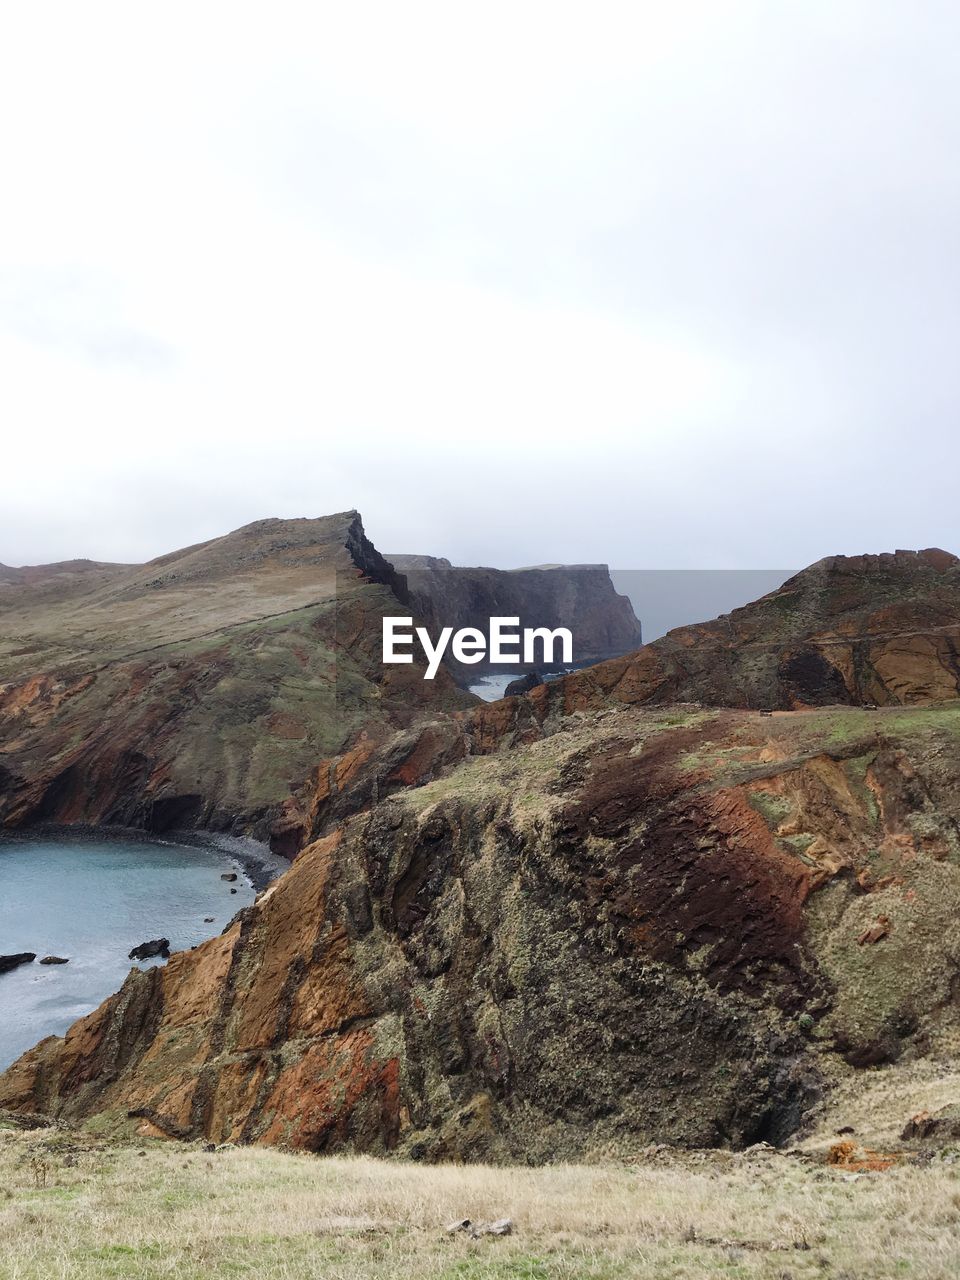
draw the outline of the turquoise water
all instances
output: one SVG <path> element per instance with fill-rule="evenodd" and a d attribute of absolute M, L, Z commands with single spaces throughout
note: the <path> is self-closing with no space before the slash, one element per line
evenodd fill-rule
<path fill-rule="evenodd" d="M 169 937 L 172 950 L 185 949 L 219 933 L 240 908 L 250 904 L 256 895 L 241 867 L 222 851 L 149 841 L 80 839 L 22 838 L 0 841 L 0 954 L 36 952 L 37 961 L 0 975 L 0 1070 L 46 1035 L 60 1034 L 120 986 L 132 966 L 127 954 L 135 945 L 158 937 Z M 39 959 L 49 954 L 70 958 L 67 965 L 40 966 Z M 223 882 L 220 873 L 237 871 L 236 883 Z M 143 969 L 159 961 L 140 962 Z"/>

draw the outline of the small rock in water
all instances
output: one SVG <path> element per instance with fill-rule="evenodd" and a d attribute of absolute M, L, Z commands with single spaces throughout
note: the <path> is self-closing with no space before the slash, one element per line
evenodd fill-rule
<path fill-rule="evenodd" d="M 42 958 L 39 963 L 42 965 L 61 965 L 69 963 L 69 958 L 52 955 L 49 955 Z"/>
<path fill-rule="evenodd" d="M 166 937 L 145 942 L 133 948 L 128 954 L 128 958 L 143 960 L 156 957 L 168 958 L 170 954 L 170 942 Z"/>
<path fill-rule="evenodd" d="M 227 873 L 222 873 L 220 879 L 226 881 L 231 882 L 236 881 L 238 877 L 236 872 L 231 872 Z"/>
<path fill-rule="evenodd" d="M 522 696 L 531 690 L 543 684 L 543 680 L 536 671 L 532 671 L 510 682 L 505 688 L 504 697 Z"/>
<path fill-rule="evenodd" d="M 204 919 L 204 923 L 213 923 L 214 921 L 214 917 L 205 917 Z"/>
<path fill-rule="evenodd" d="M 230 891 L 231 894 L 235 894 L 237 893 L 237 889 L 235 888 L 231 888 Z"/>
<path fill-rule="evenodd" d="M 14 953 L 16 954 L 0 955 L 0 974 L 9 971 L 23 964 L 32 963 L 36 958 L 36 953 Z"/>

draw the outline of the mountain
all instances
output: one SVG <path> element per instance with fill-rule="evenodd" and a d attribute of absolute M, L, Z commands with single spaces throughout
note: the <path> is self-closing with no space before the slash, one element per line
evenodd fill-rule
<path fill-rule="evenodd" d="M 589 664 L 638 649 L 642 642 L 641 628 L 628 597 L 616 594 L 606 565 L 554 565 L 507 571 L 489 568 L 453 566 L 448 560 L 431 556 L 389 554 L 387 558 L 405 576 L 411 605 L 435 636 L 443 626 L 472 627 L 487 632 L 490 617 L 519 617 L 519 627 L 566 627 L 572 631 L 574 661 Z M 449 666 L 461 683 L 469 683 L 493 668 L 489 662 L 467 665 L 450 661 Z M 525 670 L 542 664 L 517 663 L 510 667 L 498 666 L 496 670 Z"/>
<path fill-rule="evenodd" d="M 380 618 L 405 598 L 405 583 L 365 537 L 359 515 L 352 511 L 320 519 L 265 520 L 141 565 L 106 565 L 83 561 L 6 572 L 0 591 L 0 826 L 17 827 L 43 821 L 123 824 L 159 831 L 178 825 L 249 831 L 265 836 L 282 800 L 307 777 L 320 757 L 336 752 L 361 731 L 373 735 L 413 722 L 420 713 L 471 705 L 444 670 L 427 683 L 420 665 L 384 668 L 380 660 Z"/>
<path fill-rule="evenodd" d="M 532 1161 L 634 1151 L 652 1141 L 713 1146 L 785 1141 L 865 1068 L 888 1067 L 892 1098 L 909 1080 L 910 1063 L 949 1054 L 960 1033 L 954 920 L 960 908 L 960 698 L 931 702 L 925 665 L 907 694 L 921 704 L 816 706 L 834 686 L 805 686 L 808 702 L 773 714 L 743 708 L 745 699 L 787 688 L 779 670 L 796 648 L 847 644 L 868 665 L 852 667 L 863 681 L 904 639 L 949 635 L 956 562 L 939 552 L 823 562 L 779 592 L 721 621 L 688 630 L 704 638 L 708 658 L 693 670 L 703 689 L 721 695 L 727 679 L 742 705 L 637 705 L 644 684 L 626 675 L 653 647 L 536 689 L 529 695 L 422 719 L 377 740 L 355 745 L 318 767 L 297 802 L 307 844 L 289 871 L 219 936 L 164 967 L 131 974 L 122 990 L 60 1038 L 46 1039 L 0 1077 L 0 1107 L 137 1129 L 142 1133 L 281 1144 L 316 1151 L 396 1151 L 416 1158 L 526 1159 Z M 657 661 L 690 651 L 667 636 Z M 845 683 L 850 698 L 893 687 Z"/>

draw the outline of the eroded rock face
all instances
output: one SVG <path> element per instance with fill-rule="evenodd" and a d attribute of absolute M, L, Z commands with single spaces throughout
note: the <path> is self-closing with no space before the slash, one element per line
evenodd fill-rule
<path fill-rule="evenodd" d="M 351 817 L 301 853 L 289 872 L 220 937 L 172 958 L 165 969 L 132 974 L 123 990 L 60 1039 L 46 1040 L 0 1078 L 0 1107 L 67 1117 L 133 1113 L 143 1131 L 235 1141 L 281 1142 L 311 1150 L 400 1151 L 424 1157 L 555 1158 L 658 1141 L 732 1145 L 787 1137 L 823 1088 L 825 1056 L 862 1066 L 926 1049 L 957 1031 L 951 984 L 956 965 L 950 923 L 960 905 L 957 708 L 760 714 L 620 708 L 572 721 L 506 752 L 468 754 L 424 786 L 403 788 Z M 891 922 L 887 936 L 870 947 L 857 942 L 867 922 L 881 913 Z M 394 743 L 383 767 L 399 767 Z"/>

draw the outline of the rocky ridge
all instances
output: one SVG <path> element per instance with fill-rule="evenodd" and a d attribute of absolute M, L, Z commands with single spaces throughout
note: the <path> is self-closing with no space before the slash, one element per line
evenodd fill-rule
<path fill-rule="evenodd" d="M 141 974 L 61 1038 L 44 1041 L 0 1077 L 0 1107 L 183 1137 L 278 1143 L 313 1151 L 394 1151 L 421 1158 L 559 1159 L 661 1143 L 738 1146 L 797 1134 L 842 1082 L 864 1069 L 950 1059 L 960 1034 L 954 921 L 960 905 L 960 700 L 935 673 L 950 671 L 957 561 L 938 552 L 825 562 L 752 607 L 517 697 L 416 722 L 379 737 L 359 736 L 316 768 L 285 814 L 293 843 L 306 842 L 293 867 L 216 939 Z M 798 684 L 788 663 L 798 652 L 832 656 Z M 669 697 L 693 688 L 735 703 L 726 709 Z M 703 637 L 705 659 L 683 663 L 691 634 Z M 772 712 L 744 708 L 758 699 L 792 705 Z M 838 703 L 831 670 L 845 675 L 846 698 Z"/>
<path fill-rule="evenodd" d="M 958 704 L 926 710 L 835 710 L 762 716 L 751 712 L 608 708 L 503 752 L 469 754 L 452 770 L 353 814 L 302 852 L 289 872 L 219 937 L 153 971 L 132 973 L 123 989 L 61 1039 L 46 1040 L 0 1078 L 0 1107 L 81 1119 L 131 1116 L 143 1132 L 292 1145 L 320 1152 L 347 1148 L 437 1158 L 567 1158 L 611 1145 L 632 1150 L 650 1141 L 735 1146 L 794 1134 L 838 1073 L 949 1050 L 960 1028 L 952 994 L 957 962 L 951 924 L 960 901 Z"/>
<path fill-rule="evenodd" d="M 607 696 L 634 705 L 696 700 L 707 705 L 762 709 L 789 709 L 836 704 L 915 704 L 955 698 L 960 690 L 960 559 L 946 551 L 932 549 L 875 555 L 828 557 L 791 578 L 775 592 L 713 621 L 676 629 L 637 652 L 573 676 L 569 681 L 531 696 L 560 699 L 569 710 Z"/>
<path fill-rule="evenodd" d="M 79 562 L 22 570 L 0 587 L 0 827 L 21 827 L 42 822 L 126 825 L 156 831 L 184 826 L 267 835 L 278 807 L 323 756 L 340 750 L 352 734 L 389 732 L 424 712 L 471 705 L 446 672 L 425 683 L 420 666 L 383 668 L 379 651 L 380 618 L 405 598 L 405 581 L 366 539 L 358 513 L 348 512 L 318 520 L 267 520 L 137 567 Z"/>

